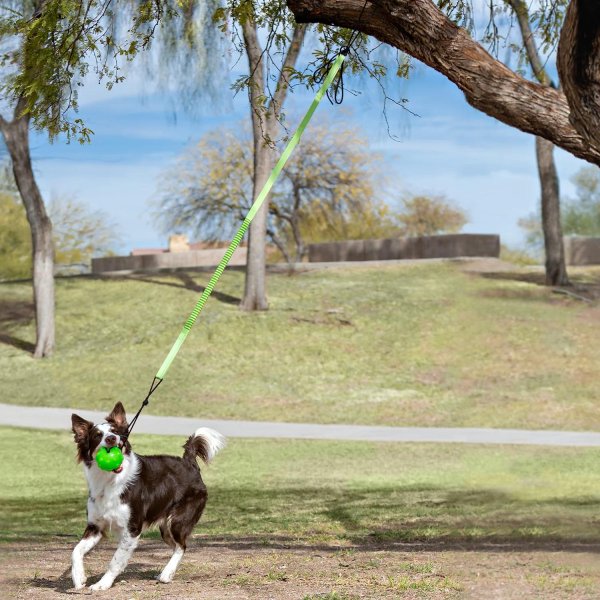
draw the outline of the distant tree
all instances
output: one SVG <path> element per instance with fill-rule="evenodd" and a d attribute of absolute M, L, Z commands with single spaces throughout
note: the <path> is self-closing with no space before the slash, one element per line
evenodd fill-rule
<path fill-rule="evenodd" d="M 105 212 L 91 209 L 85 204 L 73 198 L 56 198 L 51 201 L 49 208 L 49 213 L 53 223 L 56 264 L 65 268 L 82 265 L 89 265 L 92 257 L 111 254 L 120 240 L 116 227 Z"/>
<path fill-rule="evenodd" d="M 536 212 L 529 214 L 529 215 L 518 220 L 518 226 L 524 231 L 525 237 L 525 246 L 532 251 L 535 255 L 539 257 L 543 249 L 543 235 L 539 208 Z"/>
<path fill-rule="evenodd" d="M 269 211 L 272 217 L 269 230 L 273 240 L 289 261 L 300 262 L 306 253 L 306 243 L 328 239 L 350 239 L 358 237 L 370 237 L 387 217 L 385 206 L 374 201 L 375 155 L 362 149 L 367 147 L 367 141 L 351 129 L 335 128 L 321 124 L 313 128 L 303 142 L 302 150 L 296 153 L 282 177 L 281 182 L 272 195 Z"/>
<path fill-rule="evenodd" d="M 23 205 L 18 197 L 3 190 L 0 193 L 0 280 L 27 278 L 31 276 L 31 236 Z"/>
<path fill-rule="evenodd" d="M 565 206 L 563 218 L 564 223 L 563 228 L 567 235 L 577 235 L 600 236 L 600 168 L 591 166 L 582 168 L 573 176 L 572 181 L 576 188 L 576 199 L 567 199 Z"/>
<path fill-rule="evenodd" d="M 53 230 L 56 266 L 68 268 L 77 265 L 87 265 L 93 256 L 110 253 L 119 240 L 117 233 L 104 212 L 91 210 L 84 204 L 71 198 L 65 199 L 53 199 L 49 205 L 48 212 L 54 224 Z M 17 195 L 2 189 L 0 184 L 0 279 L 30 278 L 32 274 L 31 253 L 31 236 L 25 210 Z"/>
<path fill-rule="evenodd" d="M 305 244 L 334 241 L 396 237 L 403 233 L 398 223 L 398 215 L 387 203 L 369 198 L 365 198 L 359 205 L 349 206 L 343 211 L 333 211 L 321 206 L 317 203 L 311 205 L 304 210 L 300 225 L 300 230 Z"/>
<path fill-rule="evenodd" d="M 403 206 L 397 218 L 405 236 L 415 236 L 432 235 L 442 233 L 458 233 L 468 221 L 466 213 L 443 196 L 428 196 L 418 195 L 403 200 Z"/>
<path fill-rule="evenodd" d="M 302 151 L 294 154 L 275 186 L 268 206 L 267 235 L 289 262 L 301 261 L 306 252 L 306 243 L 331 239 L 351 239 L 361 237 L 376 237 L 400 232 L 388 206 L 373 200 L 374 155 L 363 150 L 366 142 L 353 131 L 321 125 L 313 127 L 303 142 Z M 252 202 L 253 194 L 253 156 L 251 143 L 236 131 L 215 131 L 204 137 L 197 146 L 190 148 L 164 177 L 157 216 L 166 231 L 190 230 L 208 240 L 222 239 L 224 235 L 230 236 L 239 225 Z"/>
<path fill-rule="evenodd" d="M 562 218 L 564 235 L 600 236 L 600 169 L 593 166 L 581 168 L 571 179 L 576 189 L 576 198 L 567 198 L 563 201 Z M 519 220 L 518 224 L 525 231 L 527 247 L 540 251 L 543 246 L 543 240 L 540 215 L 539 210 Z"/>
<path fill-rule="evenodd" d="M 208 241 L 222 241 L 223 236 L 230 237 L 241 223 L 252 202 L 252 176 L 253 154 L 251 142 L 245 134 L 240 135 L 238 130 L 215 130 L 205 135 L 197 144 L 186 149 L 179 157 L 174 166 L 163 174 L 158 192 L 158 202 L 155 216 L 164 232 L 191 231 Z"/>

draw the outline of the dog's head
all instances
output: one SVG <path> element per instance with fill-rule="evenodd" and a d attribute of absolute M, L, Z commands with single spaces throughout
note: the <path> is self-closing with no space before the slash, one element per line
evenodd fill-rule
<path fill-rule="evenodd" d="M 83 418 L 76 414 L 72 414 L 72 430 L 74 434 L 74 439 L 78 449 L 78 462 L 84 462 L 88 467 L 93 464 L 96 454 L 101 447 L 110 448 L 116 446 L 120 448 L 125 455 L 130 453 L 131 447 L 127 438 L 128 425 L 125 410 L 121 402 L 117 402 L 113 409 L 104 422 L 97 425 Z"/>

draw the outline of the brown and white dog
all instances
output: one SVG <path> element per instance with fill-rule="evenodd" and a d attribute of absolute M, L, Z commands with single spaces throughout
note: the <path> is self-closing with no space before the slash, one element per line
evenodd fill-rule
<path fill-rule="evenodd" d="M 97 583 L 91 586 L 90 590 L 105 590 L 111 587 L 116 577 L 122 573 L 138 543 L 142 530 L 157 523 L 164 541 L 173 548 L 173 555 L 157 579 L 165 584 L 171 581 L 186 549 L 186 541 L 200 517 L 206 504 L 207 493 L 197 462 L 197 456 L 207 464 L 225 444 L 225 437 L 210 428 L 200 428 L 186 441 L 182 458 L 162 455 L 150 456 L 137 455 L 132 450 L 127 437 L 128 426 L 124 407 L 119 401 L 103 423 L 97 425 L 76 415 L 72 414 L 72 428 L 78 450 L 78 460 L 82 462 L 89 489 L 87 508 L 87 526 L 82 538 L 72 553 L 72 579 L 76 589 L 84 588 L 86 583 L 83 561 L 85 555 L 94 548 L 106 533 L 113 531 L 119 535 L 118 547 L 105 574 Z M 95 456 L 101 447 L 110 448 L 117 445 L 125 455 L 122 465 L 114 471 L 102 471 L 96 463 Z"/>

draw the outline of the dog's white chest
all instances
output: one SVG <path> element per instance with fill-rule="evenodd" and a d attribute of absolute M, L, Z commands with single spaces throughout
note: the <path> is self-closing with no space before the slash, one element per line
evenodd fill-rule
<path fill-rule="evenodd" d="M 101 471 L 96 467 L 86 468 L 86 476 L 89 488 L 89 496 L 87 504 L 88 514 L 88 522 L 96 524 L 102 530 L 114 531 L 123 530 L 127 527 L 131 512 L 129 505 L 123 502 L 121 497 L 127 486 L 132 483 L 137 475 L 137 457 L 133 455 L 124 462 L 124 469 L 122 473 L 117 474 Z"/>
<path fill-rule="evenodd" d="M 88 509 L 88 521 L 98 525 L 101 529 L 116 530 L 121 530 L 125 529 L 129 521 L 130 515 L 130 507 L 121 501 L 120 496 L 111 493 L 112 489 L 111 490 L 97 491 L 95 496 L 90 494 L 87 505 Z"/>

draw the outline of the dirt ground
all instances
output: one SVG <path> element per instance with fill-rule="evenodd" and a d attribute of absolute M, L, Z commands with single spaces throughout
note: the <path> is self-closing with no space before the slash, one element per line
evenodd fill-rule
<path fill-rule="evenodd" d="M 478 546 L 401 544 L 351 546 L 301 545 L 288 540 L 219 540 L 198 536 L 193 539 L 173 584 L 159 584 L 154 579 L 169 558 L 169 550 L 161 542 L 151 539 L 142 540 L 128 568 L 110 591 L 93 593 L 88 589 L 78 592 L 72 590 L 69 571 L 70 553 L 76 539 L 56 537 L 52 542 L 4 544 L 1 548 L 2 570 L 0 577 L 0 597 L 41 600 L 90 595 L 118 600 L 141 599 L 213 600 L 246 599 L 305 600 L 352 600 L 360 598 L 387 599 L 395 598 L 536 599 L 548 598 L 591 599 L 600 597 L 599 546 L 542 547 L 483 544 Z M 107 540 L 86 558 L 88 585 L 98 580 L 109 561 L 115 546 L 114 540 Z"/>

